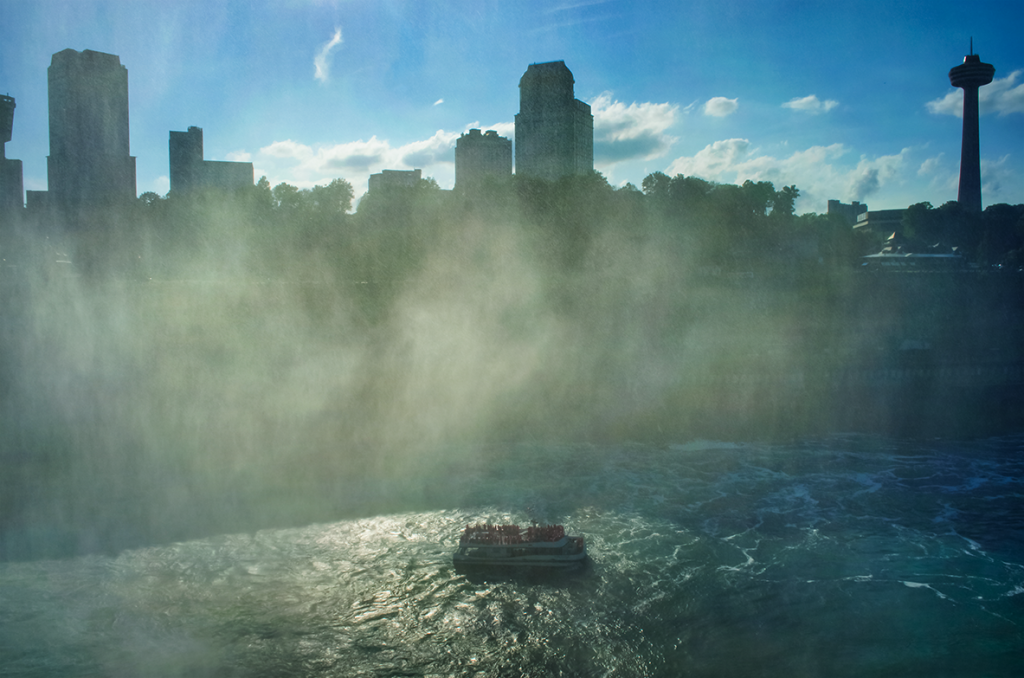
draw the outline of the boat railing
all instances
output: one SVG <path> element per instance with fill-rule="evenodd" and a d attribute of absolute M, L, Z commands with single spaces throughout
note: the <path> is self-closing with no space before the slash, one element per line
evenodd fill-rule
<path fill-rule="evenodd" d="M 460 543 L 467 544 L 494 545 L 513 545 L 543 542 L 556 542 L 565 537 L 565 531 L 562 525 L 529 526 L 524 535 L 518 525 L 510 524 L 495 525 L 489 524 L 479 524 L 475 525 L 467 525 L 460 539 Z"/>

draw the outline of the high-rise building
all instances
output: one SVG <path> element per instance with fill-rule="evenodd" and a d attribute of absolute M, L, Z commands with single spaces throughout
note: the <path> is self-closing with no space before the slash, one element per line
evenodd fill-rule
<path fill-rule="evenodd" d="M 455 152 L 455 189 L 461 191 L 470 191 L 478 187 L 489 178 L 499 179 L 511 177 L 512 172 L 512 141 L 499 135 L 495 130 L 489 130 L 482 134 L 479 129 L 471 129 L 457 140 Z"/>
<path fill-rule="evenodd" d="M 254 172 L 252 162 L 203 161 L 203 129 L 191 125 L 186 132 L 171 131 L 169 137 L 169 163 L 170 191 L 175 195 L 182 195 L 198 190 L 233 190 L 253 185 Z"/>
<path fill-rule="evenodd" d="M 593 170 L 593 116 L 589 105 L 574 98 L 574 77 L 563 61 L 530 65 L 520 81 L 520 111 L 515 117 L 515 170 L 517 174 L 552 180 L 572 174 L 586 174 Z"/>
<path fill-rule="evenodd" d="M 978 93 L 979 87 L 991 83 L 996 69 L 990 64 L 980 62 L 980 56 L 973 54 L 973 40 L 971 40 L 971 54 L 965 56 L 962 64 L 953 68 L 949 72 L 950 84 L 964 90 L 963 101 L 963 123 L 961 160 L 958 195 L 958 202 L 966 209 L 972 211 L 982 211 L 980 165 L 980 147 Z"/>
<path fill-rule="evenodd" d="M 136 197 L 135 159 L 129 152 L 128 70 L 121 64 L 118 56 L 89 50 L 79 51 L 67 49 L 53 55 L 48 72 L 49 128 L 48 184 L 50 201 L 61 210 L 73 210 L 83 207 L 109 206 L 128 202 Z"/>
<path fill-rule="evenodd" d="M 6 159 L 5 144 L 12 140 L 13 122 L 15 106 L 15 98 L 8 96 L 0 95 L 0 215 L 5 214 L 13 210 L 24 206 L 23 173 L 21 160 Z"/>

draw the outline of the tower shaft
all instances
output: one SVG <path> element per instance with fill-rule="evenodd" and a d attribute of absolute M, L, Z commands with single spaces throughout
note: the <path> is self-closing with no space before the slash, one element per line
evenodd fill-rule
<path fill-rule="evenodd" d="M 958 196 L 957 200 L 963 207 L 975 212 L 982 211 L 980 164 L 980 138 L 978 100 L 978 86 L 966 86 L 964 90 L 963 124 L 960 173 L 959 178 Z"/>

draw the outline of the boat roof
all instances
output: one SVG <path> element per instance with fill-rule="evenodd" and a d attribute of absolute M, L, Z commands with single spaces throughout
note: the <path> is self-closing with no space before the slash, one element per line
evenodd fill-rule
<path fill-rule="evenodd" d="M 550 548 L 552 549 L 564 547 L 568 542 L 569 536 L 564 536 L 556 541 L 539 541 L 529 542 L 525 541 L 516 543 L 497 543 L 486 541 L 475 541 L 471 539 L 462 542 L 462 546 L 470 546 L 476 548 L 492 548 L 496 549 L 517 548 Z"/>

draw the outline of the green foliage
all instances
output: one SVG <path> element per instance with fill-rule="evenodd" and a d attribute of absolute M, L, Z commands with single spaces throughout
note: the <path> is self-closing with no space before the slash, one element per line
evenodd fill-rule
<path fill-rule="evenodd" d="M 777 220 L 786 220 L 795 217 L 795 202 L 799 195 L 799 189 L 794 185 L 782 187 L 783 188 L 775 193 L 772 200 L 772 209 L 771 216 Z"/>
<path fill-rule="evenodd" d="M 284 182 L 272 187 L 264 176 L 253 187 L 231 194 L 216 192 L 162 197 L 150 191 L 141 195 L 131 214 L 109 221 L 123 226 L 107 229 L 107 236 L 82 236 L 75 248 L 77 260 L 90 262 L 90 270 L 117 270 L 144 277 L 188 277 L 204 265 L 255 279 L 350 280 L 385 284 L 414 278 L 436 256 L 447 234 L 478 225 L 495 232 L 516 232 L 528 243 L 537 262 L 557 280 L 597 267 L 615 266 L 625 250 L 654 245 L 681 258 L 677 265 L 685 270 L 758 271 L 788 275 L 798 270 L 824 266 L 857 267 L 860 257 L 878 249 L 835 216 L 794 214 L 800 191 L 794 184 L 776 190 L 772 182 L 747 180 L 741 185 L 717 183 L 691 176 L 650 173 L 641 183 L 642 190 L 631 184 L 614 189 L 598 171 L 550 182 L 528 177 L 486 181 L 470 192 L 443 192 L 433 178 L 423 178 L 414 186 L 379 189 L 364 195 L 352 215 L 353 187 L 343 179 L 303 189 Z M 1020 259 L 1024 234 L 1024 206 L 994 205 L 981 214 L 966 213 L 955 201 L 937 208 L 922 202 L 907 209 L 900 229 L 909 247 L 924 250 L 936 244 L 953 247 L 978 264 L 1011 263 Z"/>
<path fill-rule="evenodd" d="M 648 175 L 642 182 L 642 189 L 645 195 L 656 198 L 660 197 L 664 198 L 668 196 L 671 179 L 666 175 L 659 171 Z"/>
<path fill-rule="evenodd" d="M 303 202 L 303 197 L 297 187 L 286 183 L 281 183 L 273 188 L 272 193 L 275 208 L 287 210 L 298 210 Z"/>

